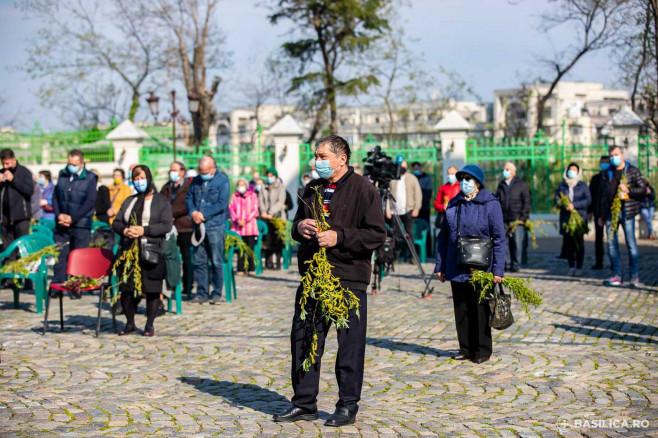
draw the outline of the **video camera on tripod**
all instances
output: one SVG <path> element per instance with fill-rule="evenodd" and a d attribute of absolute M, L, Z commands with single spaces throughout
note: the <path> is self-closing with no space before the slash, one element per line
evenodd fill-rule
<path fill-rule="evenodd" d="M 369 177 L 380 190 L 387 190 L 390 186 L 390 180 L 399 180 L 401 176 L 401 165 L 404 160 L 403 156 L 398 154 L 394 160 L 381 150 L 381 146 L 377 145 L 372 150 L 367 153 L 367 157 L 363 159 L 364 165 L 364 174 Z"/>

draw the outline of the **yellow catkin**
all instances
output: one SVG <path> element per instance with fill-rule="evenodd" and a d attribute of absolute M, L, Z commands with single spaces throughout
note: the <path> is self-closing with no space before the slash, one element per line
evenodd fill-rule
<path fill-rule="evenodd" d="M 612 202 L 611 207 L 611 235 L 615 235 L 617 233 L 622 207 L 622 192 L 618 186 L 616 194 Z M 626 175 L 622 175 L 620 181 L 619 185 L 627 185 L 627 179 Z"/>
<path fill-rule="evenodd" d="M 141 267 L 139 263 L 139 239 L 134 239 L 129 249 L 122 252 L 120 257 L 115 261 L 112 267 L 112 274 L 115 278 L 119 278 L 117 274 L 121 268 L 121 279 L 113 288 L 118 286 L 123 283 L 127 284 L 131 279 L 133 284 L 135 297 L 141 296 L 142 292 L 142 278 Z M 131 225 L 136 226 L 137 224 L 137 219 L 134 211 L 131 215 Z"/>
<path fill-rule="evenodd" d="M 306 309 L 309 300 L 315 300 L 315 305 L 312 317 L 313 332 L 311 336 L 311 344 L 309 353 L 302 366 L 305 371 L 309 370 L 311 365 L 316 363 L 317 347 L 316 313 L 319 305 L 321 317 L 328 323 L 333 322 L 337 329 L 348 329 L 349 312 L 353 311 L 359 317 L 359 300 L 353 292 L 348 289 L 341 287 L 339 279 L 333 275 L 332 270 L 333 266 L 329 263 L 327 255 L 326 248 L 322 247 L 314 255 L 311 260 L 305 262 L 308 266 L 307 270 L 301 281 L 303 287 L 299 303 L 301 309 L 300 318 L 306 320 L 308 313 Z M 315 197 L 311 207 L 318 232 L 329 230 L 329 225 L 326 219 L 328 214 L 323 211 L 322 195 L 319 188 L 315 187 Z"/>

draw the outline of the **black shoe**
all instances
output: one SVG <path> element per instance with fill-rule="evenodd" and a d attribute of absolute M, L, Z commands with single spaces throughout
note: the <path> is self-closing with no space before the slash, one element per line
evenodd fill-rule
<path fill-rule="evenodd" d="M 203 304 L 207 302 L 208 300 L 204 298 L 197 296 L 188 302 L 198 304 Z"/>
<path fill-rule="evenodd" d="M 604 269 L 603 265 L 598 265 L 596 264 L 591 267 L 591 270 L 600 270 Z"/>
<path fill-rule="evenodd" d="M 475 356 L 471 361 L 477 364 L 480 364 L 489 360 L 491 358 L 488 356 Z"/>
<path fill-rule="evenodd" d="M 208 302 L 212 305 L 216 304 L 220 304 L 222 300 L 220 295 L 220 297 L 215 297 L 211 298 Z"/>
<path fill-rule="evenodd" d="M 317 409 L 313 411 L 294 406 L 286 411 L 280 414 L 276 414 L 271 418 L 275 422 L 294 422 L 302 420 L 310 421 L 318 419 L 318 414 Z"/>
<path fill-rule="evenodd" d="M 471 355 L 464 353 L 461 352 L 451 358 L 454 360 L 462 361 L 465 360 L 469 360 Z"/>
<path fill-rule="evenodd" d="M 122 336 L 134 333 L 136 332 L 136 327 L 133 325 L 126 325 L 123 330 L 118 333 L 119 336 Z"/>
<path fill-rule="evenodd" d="M 153 327 L 150 327 L 146 326 L 142 334 L 142 335 L 146 337 L 150 337 L 154 336 L 155 332 Z"/>
<path fill-rule="evenodd" d="M 339 427 L 354 424 L 356 419 L 356 413 L 352 413 L 345 407 L 337 407 L 334 413 L 329 418 L 325 423 L 325 426 L 335 427 Z"/>
<path fill-rule="evenodd" d="M 158 317 L 162 316 L 166 314 L 166 311 L 163 302 L 161 301 L 156 311 L 156 317 Z"/>

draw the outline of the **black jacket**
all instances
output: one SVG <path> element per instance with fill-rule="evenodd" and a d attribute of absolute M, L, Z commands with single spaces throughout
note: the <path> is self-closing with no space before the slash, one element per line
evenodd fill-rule
<path fill-rule="evenodd" d="M 72 224 L 71 228 L 83 228 L 90 229 L 92 226 L 93 216 L 95 208 L 97 193 L 97 179 L 96 175 L 90 172 L 85 168 L 78 174 L 73 175 L 73 177 L 66 167 L 59 174 L 53 198 L 53 207 L 56 219 L 61 214 L 71 215 Z"/>
<path fill-rule="evenodd" d="M 344 287 L 365 290 L 371 279 L 371 260 L 373 252 L 385 243 L 386 235 L 386 228 L 381 199 L 377 190 L 370 181 L 355 172 L 350 166 L 348 172 L 338 182 L 330 204 L 328 221 L 330 229 L 337 232 L 337 246 L 327 249 L 328 260 L 333 267 L 332 273 L 340 279 Z M 300 274 L 304 275 L 308 267 L 307 263 L 319 249 L 316 239 L 307 239 L 299 234 L 297 227 L 302 220 L 314 218 L 308 206 L 314 206 L 315 194 L 313 187 L 323 187 L 327 182 L 324 178 L 310 182 L 307 186 L 302 197 L 306 205 L 300 202 L 294 221 L 292 233 L 293 239 L 301 243 L 298 254 L 298 266 Z"/>
<path fill-rule="evenodd" d="M 108 187 L 103 185 L 98 187 L 96 200 L 95 205 L 95 213 L 98 220 L 105 223 L 109 224 L 109 217 L 107 211 L 111 208 L 112 204 Z"/>
<path fill-rule="evenodd" d="M 513 222 L 519 220 L 524 221 L 528 219 L 531 209 L 531 197 L 529 189 L 526 183 L 520 178 L 515 176 L 509 185 L 503 179 L 498 185 L 496 194 L 501 204 L 503 214 L 503 218 L 506 223 Z"/>
<path fill-rule="evenodd" d="M 629 189 L 629 199 L 622 202 L 622 209 L 625 210 L 626 218 L 631 219 L 639 214 L 641 201 L 646 197 L 646 190 L 643 177 L 638 168 L 626 162 L 626 167 L 620 171 L 613 171 L 612 180 L 608 170 L 601 172 L 602 176 L 601 183 L 598 192 L 598 197 L 599 205 L 594 207 L 594 214 L 607 220 L 611 218 L 611 203 L 614 198 L 621 175 L 625 174 L 627 179 L 627 185 Z"/>
<path fill-rule="evenodd" d="M 600 198 L 602 194 L 601 189 L 600 191 L 603 178 L 603 172 L 599 172 L 591 178 L 590 182 L 589 187 L 591 198 L 591 203 L 588 209 L 588 213 L 592 213 L 597 219 L 603 216 L 601 209 L 601 200 Z"/>
<path fill-rule="evenodd" d="M 32 218 L 31 207 L 31 200 L 34 190 L 34 182 L 32 178 L 32 174 L 28 169 L 17 162 L 16 166 L 10 170 L 13 174 L 14 178 L 11 182 L 7 181 L 0 182 L 0 217 L 7 217 L 11 221 L 18 221 Z M 8 198 L 9 212 L 4 211 L 5 202 L 5 198 Z"/>
<path fill-rule="evenodd" d="M 184 232 L 192 232 L 193 228 L 192 220 L 188 214 L 188 209 L 186 203 L 186 198 L 190 188 L 190 182 L 185 178 L 179 187 L 172 202 L 171 195 L 173 189 L 174 183 L 170 182 L 166 183 L 162 188 L 160 192 L 171 203 L 172 207 L 173 221 L 176 228 L 179 233 Z"/>
<path fill-rule="evenodd" d="M 586 183 L 582 181 L 580 181 L 573 187 L 573 198 L 572 203 L 574 208 L 584 221 L 587 222 L 587 217 L 588 209 L 591 203 L 591 197 L 589 189 Z M 560 198 L 560 194 L 569 195 L 569 187 L 566 181 L 564 179 L 556 190 L 554 198 L 554 204 L 556 205 Z M 563 225 L 568 222 L 571 213 L 565 208 L 561 208 L 560 212 L 559 231 L 562 236 L 565 232 Z"/>
<path fill-rule="evenodd" d="M 155 243 L 159 244 L 163 252 L 162 260 L 157 265 L 153 266 L 140 263 L 143 275 L 150 279 L 157 280 L 161 280 L 165 278 L 165 269 L 164 246 L 165 236 L 172 230 L 173 224 L 173 219 L 171 205 L 168 199 L 159 193 L 155 192 L 151 204 L 149 224 L 144 227 L 144 235 L 149 243 Z M 121 206 L 112 224 L 112 229 L 121 236 L 119 248 L 117 255 L 118 258 L 121 252 L 127 249 L 132 245 L 133 239 L 126 238 L 123 234 L 124 230 L 130 226 L 130 221 L 125 220 L 126 211 L 131 205 L 138 195 L 134 195 L 127 198 Z"/>

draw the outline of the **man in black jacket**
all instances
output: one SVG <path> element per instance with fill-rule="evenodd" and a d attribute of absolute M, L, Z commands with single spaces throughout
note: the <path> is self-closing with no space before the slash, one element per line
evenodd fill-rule
<path fill-rule="evenodd" d="M 635 287 L 640 285 L 638 273 L 639 269 L 639 253 L 635 235 L 635 218 L 640 210 L 640 204 L 646 195 L 646 189 L 643 176 L 638 168 L 625 161 L 623 151 L 620 146 L 611 146 L 609 150 L 610 160 L 610 168 L 602 173 L 602 178 L 598 193 L 599 204 L 593 208 L 600 213 L 598 222 L 601 226 L 605 225 L 608 238 L 608 251 L 611 264 L 612 276 L 603 283 L 609 286 L 620 286 L 622 282 L 622 273 L 620 255 L 618 243 L 618 235 L 619 227 L 623 228 L 629 255 L 630 285 Z M 616 197 L 621 198 L 621 210 L 618 214 L 619 219 L 616 229 L 612 230 L 612 207 Z"/>
<path fill-rule="evenodd" d="M 316 167 L 320 179 L 312 181 L 305 191 L 294 220 L 292 238 L 301 243 L 298 255 L 299 273 L 304 276 L 308 267 L 307 263 L 321 247 L 326 248 L 328 260 L 333 267 L 332 274 L 340 280 L 341 286 L 352 291 L 359 300 L 359 315 L 351 311 L 348 320 L 349 328 L 338 330 L 338 351 L 335 370 L 339 389 L 339 399 L 334 413 L 324 425 L 338 427 L 354 423 L 357 414 L 363 380 L 367 315 L 367 299 L 366 290 L 371 278 L 371 260 L 373 252 L 383 244 L 386 238 L 386 229 L 381 199 L 375 187 L 364 177 L 355 173 L 352 167 L 348 165 L 351 152 L 348 143 L 339 136 L 331 135 L 318 140 L 315 151 Z M 273 420 L 279 422 L 292 422 L 300 420 L 313 420 L 318 418 L 317 397 L 319 390 L 320 366 L 326 336 L 331 324 L 325 323 L 319 309 L 315 319 L 316 302 L 310 297 L 305 308 L 308 313 L 304 321 L 301 317 L 300 299 L 304 288 L 300 285 L 297 291 L 291 335 L 292 364 L 291 373 L 293 391 L 292 408 L 281 414 L 273 416 Z M 318 208 L 320 214 L 324 214 L 330 226 L 328 231 L 318 232 L 310 207 L 315 209 L 317 204 L 315 190 L 317 186 L 323 195 L 323 206 Z M 301 364 L 309 353 L 310 341 L 313 331 L 312 320 L 318 335 L 316 361 L 306 373 Z"/>
<path fill-rule="evenodd" d="M 0 153 L 0 158 L 3 168 L 0 172 L 0 215 L 2 219 L 2 246 L 3 250 L 16 239 L 29 233 L 30 229 L 31 209 L 31 200 L 34 190 L 34 183 L 31 172 L 17 162 L 14 152 L 10 149 L 2 149 Z"/>
<path fill-rule="evenodd" d="M 506 226 L 508 243 L 507 245 L 505 269 L 511 272 L 518 272 L 520 268 L 521 258 L 521 254 L 526 233 L 525 221 L 529 219 L 529 215 L 531 210 L 531 197 L 529 189 L 526 183 L 520 178 L 516 176 L 516 167 L 513 163 L 509 162 L 505 164 L 503 172 L 503 180 L 499 183 L 496 194 L 501 204 L 504 221 Z M 510 228 L 514 228 L 513 233 Z"/>
<path fill-rule="evenodd" d="M 84 165 L 84 156 L 80 150 L 72 150 L 69 154 L 67 167 L 60 172 L 53 197 L 53 207 L 57 224 L 55 229 L 54 238 L 56 243 L 64 244 L 54 267 L 53 283 L 60 283 L 65 281 L 68 256 L 71 249 L 87 248 L 90 242 L 92 223 L 97 193 L 97 177 L 91 172 L 87 171 Z M 71 297 L 80 297 L 75 294 Z"/>
<path fill-rule="evenodd" d="M 588 209 L 588 213 L 593 216 L 595 229 L 595 265 L 590 269 L 599 270 L 603 269 L 603 258 L 604 254 L 603 239 L 603 234 L 604 228 L 603 223 L 599 224 L 599 219 L 603 217 L 601 210 L 601 194 L 600 187 L 602 183 L 603 173 L 607 171 L 610 165 L 610 157 L 606 155 L 600 157 L 600 168 L 601 172 L 598 173 L 591 178 L 589 186 L 592 201 Z"/>

